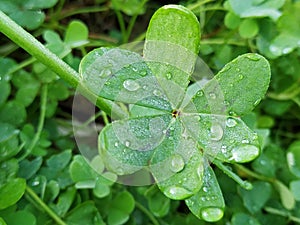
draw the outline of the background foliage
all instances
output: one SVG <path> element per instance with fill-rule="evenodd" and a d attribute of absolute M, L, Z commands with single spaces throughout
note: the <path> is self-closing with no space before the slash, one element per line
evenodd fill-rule
<path fill-rule="evenodd" d="M 72 98 L 74 91 L 66 82 L 58 78 L 56 74 L 30 56 L 2 35 L 0 52 L 0 224 L 14 225 L 65 224 L 107 224 L 111 225 L 128 224 L 174 224 L 210 224 L 199 220 L 190 213 L 183 201 L 173 201 L 163 196 L 156 186 L 136 187 L 129 187 L 112 182 L 114 175 L 105 171 L 100 159 L 94 159 L 101 176 L 91 169 L 80 155 L 73 138 L 71 115 Z M 192 10 L 199 18 L 203 34 L 201 42 L 200 55 L 213 71 L 217 72 L 228 62 L 239 55 L 248 52 L 257 52 L 268 58 L 272 68 L 272 80 L 267 96 L 256 108 L 254 112 L 243 117 L 248 126 L 258 132 L 263 148 L 262 154 L 252 162 L 244 165 L 234 165 L 229 167 L 243 178 L 251 181 L 254 187 L 250 192 L 242 188 L 217 168 L 214 168 L 225 199 L 226 207 L 224 218 L 215 224 L 283 225 L 300 223 L 300 138 L 299 127 L 300 87 L 299 61 L 300 27 L 300 0 L 260 0 L 242 1 L 234 0 L 220 1 L 206 0 L 198 1 L 189 1 L 164 1 L 163 4 L 174 3 L 182 4 Z M 93 48 L 102 46 L 109 47 L 133 41 L 143 40 L 150 17 L 161 5 L 160 1 L 115 0 L 111 1 L 97 0 L 79 0 L 75 1 L 59 0 L 44 1 L 36 0 L 0 0 L 0 9 L 28 30 L 52 51 L 77 70 L 80 60 Z M 96 118 L 100 128 L 103 124 L 108 122 L 106 117 L 100 110 Z M 84 122 L 87 126 L 91 118 L 86 118 Z"/>

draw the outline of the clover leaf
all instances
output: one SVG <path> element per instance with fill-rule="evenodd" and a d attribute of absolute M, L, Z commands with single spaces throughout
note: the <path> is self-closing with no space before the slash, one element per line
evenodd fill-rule
<path fill-rule="evenodd" d="M 12 1 L 8 0 L 4 0 L 0 1 L 0 9 L 7 14 L 21 26 L 31 30 L 38 28 L 44 21 L 45 17 L 45 14 L 40 10 L 43 9 L 50 8 L 54 6 L 57 2 L 57 0 L 51 0 L 47 1 L 39 0 L 16 0 Z"/>
<path fill-rule="evenodd" d="M 92 91 L 95 95 L 122 105 L 128 105 L 128 112 L 126 117 L 114 121 L 103 129 L 99 136 L 99 153 L 108 169 L 120 176 L 131 174 L 144 169 L 149 170 L 163 193 L 169 198 L 178 200 L 185 199 L 188 207 L 199 218 L 212 222 L 221 219 L 223 215 L 224 203 L 223 197 L 214 173 L 209 163 L 214 162 L 242 163 L 250 161 L 257 157 L 260 152 L 260 146 L 257 134 L 248 127 L 240 117 L 250 112 L 261 100 L 266 92 L 270 79 L 270 68 L 266 59 L 259 55 L 253 53 L 241 55 L 229 63 L 211 80 L 197 80 L 189 85 L 199 49 L 200 37 L 200 28 L 198 20 L 192 12 L 182 6 L 168 5 L 161 8 L 153 15 L 148 28 L 142 57 L 137 53 L 121 48 L 99 48 L 89 53 L 81 62 L 80 69 L 82 84 Z M 114 120 L 114 107 L 110 115 Z"/>

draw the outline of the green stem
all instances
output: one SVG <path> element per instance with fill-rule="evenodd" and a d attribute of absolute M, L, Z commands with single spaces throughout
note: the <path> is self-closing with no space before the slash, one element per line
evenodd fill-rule
<path fill-rule="evenodd" d="M 213 163 L 221 170 L 227 175 L 235 181 L 242 187 L 247 190 L 251 190 L 253 187 L 251 183 L 247 181 L 242 180 L 238 175 L 233 172 L 226 166 L 219 161 L 218 160 L 214 160 Z"/>
<path fill-rule="evenodd" d="M 271 178 L 267 177 L 264 176 L 256 173 L 243 166 L 239 164 L 235 164 L 234 166 L 239 170 L 250 176 L 259 180 L 268 181 L 266 182 L 274 183 L 275 180 Z"/>
<path fill-rule="evenodd" d="M 125 43 L 127 34 L 126 30 L 125 23 L 122 13 L 118 10 L 115 10 L 116 15 L 118 20 L 121 31 L 122 37 L 122 42 Z"/>
<path fill-rule="evenodd" d="M 39 141 L 44 124 L 46 111 L 47 102 L 47 98 L 48 88 L 47 84 L 46 84 L 42 86 L 41 92 L 41 96 L 40 113 L 38 125 L 36 133 L 30 145 L 24 154 L 20 159 L 21 160 L 27 157 L 32 151 L 38 142 Z"/>
<path fill-rule="evenodd" d="M 151 212 L 140 203 L 136 201 L 135 204 L 135 206 L 145 214 L 151 221 L 154 225 L 160 225 L 160 224 L 157 219 L 153 216 Z"/>
<path fill-rule="evenodd" d="M 136 21 L 136 18 L 137 20 L 138 15 L 133 15 L 135 16 L 132 16 L 130 20 L 127 28 L 126 35 L 123 41 L 125 42 L 123 43 L 127 43 L 129 39 L 132 32 L 132 30 Z"/>
<path fill-rule="evenodd" d="M 275 208 L 270 207 L 266 207 L 263 209 L 269 213 L 276 215 L 283 216 L 283 217 L 287 217 L 292 221 L 300 224 L 300 218 L 293 216 L 288 213 Z"/>
<path fill-rule="evenodd" d="M 64 221 L 49 208 L 37 195 L 29 186 L 26 186 L 26 191 L 29 196 L 45 211 L 57 224 L 62 225 L 67 225 Z"/>
<path fill-rule="evenodd" d="M 55 72 L 73 86 L 76 87 L 79 82 L 79 74 L 57 56 L 49 50 L 42 44 L 36 39 L 13 21 L 0 10 L 0 24 L 1 32 L 16 43 L 18 45 L 35 57 L 44 64 L 48 66 Z"/>
<path fill-rule="evenodd" d="M 71 16 L 79 14 L 91 13 L 102 12 L 108 10 L 108 7 L 87 7 L 83 8 L 77 9 L 67 12 L 63 13 L 65 14 L 60 15 L 59 19 L 61 19 Z"/>
<path fill-rule="evenodd" d="M 111 113 L 112 106 L 114 103 L 109 100 L 104 99 L 97 96 L 90 91 L 90 90 L 80 83 L 81 82 L 80 75 L 66 63 L 48 49 L 30 34 L 12 20 L 7 16 L 0 10 L 0 29 L 2 33 L 12 40 L 37 59 L 56 73 L 63 79 L 69 83 L 72 87 L 78 87 L 79 91 L 92 102 L 106 112 Z M 123 118 L 126 114 L 119 108 L 114 106 L 114 111 L 113 113 L 116 118 Z"/>

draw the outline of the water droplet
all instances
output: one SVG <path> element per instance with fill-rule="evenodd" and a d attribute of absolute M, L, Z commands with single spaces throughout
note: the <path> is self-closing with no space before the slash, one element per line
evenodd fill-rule
<path fill-rule="evenodd" d="M 118 166 L 115 170 L 115 173 L 118 175 L 124 175 L 124 171 L 123 168 L 119 167 Z"/>
<path fill-rule="evenodd" d="M 231 69 L 231 66 L 229 65 L 225 65 L 222 70 L 222 72 L 225 72 Z"/>
<path fill-rule="evenodd" d="M 105 78 L 111 75 L 112 73 L 112 71 L 111 70 L 106 68 L 107 69 L 104 69 L 101 71 L 99 75 L 101 78 Z"/>
<path fill-rule="evenodd" d="M 154 95 L 159 97 L 160 96 L 162 95 L 161 91 L 160 91 L 156 89 L 153 91 L 153 93 Z"/>
<path fill-rule="evenodd" d="M 140 87 L 140 86 L 135 80 L 127 79 L 129 80 L 125 80 L 123 83 L 123 87 L 129 91 L 135 91 L 139 89 Z"/>
<path fill-rule="evenodd" d="M 140 73 L 141 76 L 146 76 L 147 75 L 147 71 L 146 70 L 142 70 Z"/>
<path fill-rule="evenodd" d="M 118 147 L 119 143 L 118 145 L 118 142 L 115 142 L 114 146 L 117 147 Z"/>
<path fill-rule="evenodd" d="M 213 207 L 209 207 L 204 209 L 201 211 L 201 216 L 205 221 L 210 222 L 215 222 L 221 219 L 222 218 L 224 213 L 222 209 Z"/>
<path fill-rule="evenodd" d="M 237 121 L 236 120 L 232 118 L 228 118 L 226 121 L 226 126 L 229 127 L 235 127 L 237 125 Z"/>
<path fill-rule="evenodd" d="M 203 96 L 203 94 L 204 94 L 202 90 L 201 90 L 197 92 L 197 96 Z"/>
<path fill-rule="evenodd" d="M 237 114 L 233 111 L 229 111 L 229 115 L 232 116 L 237 116 Z"/>
<path fill-rule="evenodd" d="M 145 90 L 147 90 L 147 86 L 145 84 L 142 88 Z"/>
<path fill-rule="evenodd" d="M 196 171 L 199 178 L 200 177 L 201 178 L 203 176 L 204 170 L 203 166 L 201 165 L 199 165 Z"/>
<path fill-rule="evenodd" d="M 40 183 L 40 181 L 36 179 L 37 180 L 35 180 L 30 184 L 33 186 L 38 186 Z"/>
<path fill-rule="evenodd" d="M 178 172 L 182 171 L 185 165 L 185 163 L 181 155 L 177 154 L 176 154 L 172 156 L 171 157 L 171 168 L 170 166 L 171 171 L 175 172 L 173 173 L 178 173 Z"/>
<path fill-rule="evenodd" d="M 225 106 L 229 106 L 230 102 L 229 104 L 229 101 L 224 100 L 224 102 L 223 102 Z"/>
<path fill-rule="evenodd" d="M 244 77 L 242 74 L 239 74 L 238 77 L 241 81 Z"/>
<path fill-rule="evenodd" d="M 239 72 L 242 70 L 240 68 L 236 68 L 236 71 Z"/>
<path fill-rule="evenodd" d="M 135 67 L 132 67 L 132 69 L 135 73 L 136 72 L 139 70 Z"/>
<path fill-rule="evenodd" d="M 251 55 L 247 55 L 247 58 L 253 61 L 258 61 L 262 58 L 257 54 L 249 54 Z"/>
<path fill-rule="evenodd" d="M 184 199 L 188 197 L 193 193 L 189 191 L 182 187 L 172 186 L 170 187 L 169 187 L 163 192 L 167 195 L 166 196 L 172 199 L 179 200 Z"/>
<path fill-rule="evenodd" d="M 213 124 L 211 127 L 210 132 L 211 130 L 211 140 L 215 141 L 219 141 L 223 136 L 223 128 L 218 124 Z"/>
<path fill-rule="evenodd" d="M 212 99 L 216 99 L 216 94 L 212 92 L 210 94 L 209 92 L 209 97 Z"/>
<path fill-rule="evenodd" d="M 281 54 L 281 49 L 274 45 L 270 45 L 269 49 L 271 53 L 275 55 L 276 56 L 282 55 Z"/>
<path fill-rule="evenodd" d="M 208 188 L 204 186 L 202 189 L 204 192 L 208 192 Z"/>
<path fill-rule="evenodd" d="M 172 77 L 172 73 L 170 72 L 169 71 L 166 75 L 166 76 L 169 81 Z"/>
<path fill-rule="evenodd" d="M 125 146 L 128 147 L 130 146 L 130 142 L 129 141 L 125 141 Z"/>
<path fill-rule="evenodd" d="M 255 106 L 256 106 L 260 103 L 261 99 L 260 98 L 256 100 L 253 104 Z"/>
<path fill-rule="evenodd" d="M 285 54 L 287 54 L 293 51 L 293 48 L 291 47 L 287 47 L 283 49 L 282 48 L 282 53 Z"/>
<path fill-rule="evenodd" d="M 245 139 L 241 141 L 243 144 L 248 144 L 249 142 L 250 141 Z"/>
<path fill-rule="evenodd" d="M 233 156 L 229 159 L 232 160 L 234 160 L 236 162 L 242 163 L 250 161 L 256 158 L 259 154 L 259 148 L 256 146 L 248 144 L 241 144 L 233 149 L 231 153 L 232 155 Z"/>

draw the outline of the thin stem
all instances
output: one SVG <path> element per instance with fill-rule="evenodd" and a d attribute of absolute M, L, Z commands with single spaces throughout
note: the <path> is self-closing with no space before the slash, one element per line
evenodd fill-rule
<path fill-rule="evenodd" d="M 136 201 L 135 204 L 135 206 L 147 216 L 151 221 L 154 225 L 160 225 L 160 224 L 157 219 L 153 216 L 151 212 L 140 203 Z"/>
<path fill-rule="evenodd" d="M 127 29 L 126 35 L 124 39 L 124 43 L 127 43 L 129 39 L 132 32 L 132 30 L 136 21 L 136 20 L 138 16 L 139 15 L 135 15 L 133 16 L 132 16 L 129 22 Z"/>
<path fill-rule="evenodd" d="M 227 40 L 220 38 L 217 38 L 213 39 L 205 39 L 201 40 L 201 44 L 204 45 L 202 44 L 214 45 L 212 44 L 216 45 L 220 45 L 227 44 L 239 46 L 247 46 L 247 43 L 244 41 L 228 40 Z"/>
<path fill-rule="evenodd" d="M 118 20 L 122 35 L 122 42 L 125 43 L 126 41 L 127 32 L 126 31 L 125 22 L 122 14 L 119 10 L 115 10 L 116 15 Z"/>
<path fill-rule="evenodd" d="M 186 7 L 192 11 L 198 8 L 199 7 L 203 6 L 202 5 L 215 1 L 213 0 L 203 0 L 205 1 L 201 1 L 194 3 L 196 4 L 192 4 Z"/>
<path fill-rule="evenodd" d="M 77 9 L 74 10 L 62 13 L 62 15 L 60 15 L 59 19 L 61 19 L 71 16 L 78 14 L 92 13 L 101 12 L 108 10 L 108 7 L 87 7 L 83 8 Z"/>
<path fill-rule="evenodd" d="M 41 93 L 41 97 L 40 95 L 41 100 L 40 109 L 40 113 L 38 125 L 37 130 L 33 139 L 30 145 L 24 154 L 20 159 L 21 160 L 27 157 L 32 151 L 36 145 L 39 140 L 43 129 L 45 118 L 46 108 L 47 102 L 47 98 L 48 88 L 47 84 L 46 84 L 42 86 Z"/>
<path fill-rule="evenodd" d="M 261 180 L 273 183 L 274 181 L 274 179 L 267 177 L 264 176 L 256 173 L 243 166 L 239 164 L 235 164 L 234 166 L 239 170 L 250 176 L 259 180 Z"/>
<path fill-rule="evenodd" d="M 104 111 L 101 112 L 103 120 L 105 125 L 108 125 L 109 123 L 109 121 L 107 115 Z"/>
<path fill-rule="evenodd" d="M 36 60 L 36 58 L 32 57 L 30 58 L 29 58 L 17 64 L 17 66 L 13 67 L 9 72 L 9 74 L 12 74 L 21 69 L 35 62 Z"/>
<path fill-rule="evenodd" d="M 41 208 L 42 209 L 58 224 L 61 225 L 67 225 L 63 220 L 44 203 L 32 189 L 28 186 L 26 186 L 26 192 Z"/>
<path fill-rule="evenodd" d="M 264 210 L 269 213 L 276 215 L 283 216 L 283 217 L 287 217 L 292 221 L 300 224 L 300 218 L 290 215 L 288 212 L 285 212 L 275 208 L 269 207 L 265 207 Z"/>
<path fill-rule="evenodd" d="M 218 160 L 214 160 L 213 163 L 227 175 L 235 181 L 242 187 L 247 190 L 251 190 L 253 187 L 251 183 L 247 181 L 242 180 L 238 175 L 233 172 L 226 166 L 219 161 Z"/>

